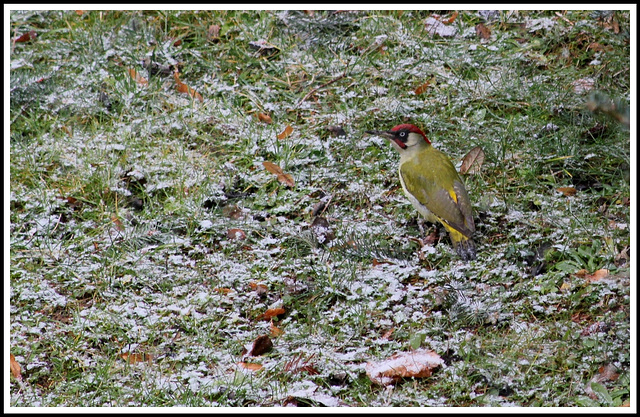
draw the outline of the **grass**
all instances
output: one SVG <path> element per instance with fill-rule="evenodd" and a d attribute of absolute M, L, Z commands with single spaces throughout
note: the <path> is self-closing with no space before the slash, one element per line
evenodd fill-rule
<path fill-rule="evenodd" d="M 427 11 L 354 11 L 350 12 L 248 11 L 11 11 L 11 38 L 35 30 L 35 41 L 11 43 L 10 170 L 10 344 L 23 380 L 11 376 L 11 406 L 280 406 L 296 401 L 298 405 L 359 406 L 619 406 L 630 402 L 630 130 L 604 112 L 591 112 L 586 105 L 595 91 L 628 107 L 630 98 L 629 12 L 551 11 L 502 11 L 486 18 L 473 11 L 460 11 L 450 26 L 457 29 L 456 37 L 435 36 L 426 29 Z M 397 178 L 397 154 L 382 140 L 363 134 L 368 129 L 387 129 L 406 120 L 420 126 L 438 148 L 448 153 L 456 164 L 476 145 L 487 155 L 481 173 L 465 177 L 476 215 L 478 260 L 462 264 L 439 229 L 436 243 L 420 248 L 417 214 L 403 196 Z M 430 378 L 406 379 L 389 391 L 370 382 L 363 364 L 418 347 L 435 350 L 447 363 Z M 263 334 L 270 334 L 275 348 L 262 356 L 244 358 L 242 348 Z M 296 183 L 291 188 L 263 168 L 264 160 L 279 165 Z M 202 101 L 176 89 L 172 69 L 179 68 L 181 81 L 204 97 Z M 481 22 L 492 31 L 489 40 L 479 39 L 475 27 Z M 170 71 L 156 73 L 141 63 L 145 57 Z M 266 310 L 285 308 L 272 322 L 261 319 Z M 261 364 L 260 371 L 246 371 L 236 364 L 243 361 Z M 615 368 L 616 376 L 594 380 L 608 364 Z M 128 73 L 130 67 L 149 82 L 142 86 Z M 277 139 L 288 125 L 294 129 L 287 138 Z M 609 270 L 605 279 L 592 278 L 601 269 Z M 263 50 L 251 45 L 264 39 Z"/>

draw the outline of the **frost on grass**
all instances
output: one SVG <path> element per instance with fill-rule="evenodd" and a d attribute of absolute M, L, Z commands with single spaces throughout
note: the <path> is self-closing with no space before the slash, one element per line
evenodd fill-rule
<path fill-rule="evenodd" d="M 610 195 L 605 187 L 568 198 L 553 190 L 579 159 L 598 166 L 604 148 L 589 148 L 582 158 L 559 141 L 571 137 L 587 148 L 592 141 L 581 132 L 589 119 L 566 86 L 593 73 L 559 80 L 554 59 L 544 59 L 528 37 L 572 36 L 572 27 L 553 14 L 505 12 L 498 17 L 508 23 L 492 30 L 492 40 L 475 47 L 474 27 L 461 15 L 449 26 L 417 12 L 227 12 L 180 12 L 163 15 L 136 13 L 102 14 L 109 26 L 74 12 L 14 12 L 11 19 L 16 29 L 53 28 L 34 42 L 12 45 L 11 232 L 11 349 L 27 371 L 22 388 L 12 383 L 12 404 L 33 406 L 282 405 L 291 400 L 316 405 L 532 405 L 576 405 L 560 386 L 580 386 L 607 359 L 628 370 L 628 279 L 610 277 L 594 284 L 571 273 L 579 268 L 614 268 L 614 255 L 627 245 L 630 224 L 623 194 Z M 477 215 L 479 258 L 468 265 L 457 260 L 446 235 L 420 249 L 414 212 L 397 186 L 397 160 L 384 139 L 361 136 L 366 128 L 386 129 L 407 118 L 428 130 L 437 147 L 450 153 L 455 161 L 471 143 L 483 145 L 489 161 L 479 175 L 467 177 Z M 363 383 L 364 364 L 417 345 L 447 357 L 447 366 L 426 381 L 403 381 L 392 391 L 369 390 Z M 138 63 L 146 57 L 180 67 L 181 79 L 204 96 L 203 104 L 177 92 L 172 79 L 154 78 Z M 242 347 L 275 328 L 281 330 L 270 353 L 253 359 L 263 370 L 237 369 Z M 222 35 L 216 43 L 185 34 L 182 46 L 167 36 L 181 35 L 184 18 L 197 30 L 198 22 L 220 22 Z M 261 167 L 264 160 L 277 164 L 295 179 L 295 187 L 285 187 Z M 263 38 L 281 51 L 269 59 L 254 54 L 246 45 Z M 598 69 L 598 84 L 605 85 L 607 52 L 585 58 L 585 66 Z M 322 200 L 325 240 L 313 236 L 314 206 Z M 587 31 L 602 30 L 603 23 L 581 17 L 573 21 Z M 536 262 L 545 263 L 533 275 L 530 264 L 542 242 L 550 247 Z M 133 67 L 150 82 L 142 87 L 126 73 L 125 67 Z M 267 309 L 280 306 L 287 312 L 269 321 L 260 319 Z M 327 136 L 326 125 L 341 125 L 347 137 Z M 315 372 L 290 371 L 301 356 Z M 274 124 L 260 123 L 254 113 L 268 112 Z M 433 78 L 426 92 L 417 96 L 414 88 Z M 286 124 L 294 129 L 289 138 L 276 138 Z M 525 22 L 522 32 L 504 28 Z M 599 246 L 584 243 L 596 239 L 607 243 Z M 567 270 L 553 268 L 563 259 Z M 618 141 L 613 129 L 606 140 Z M 317 87 L 297 109 L 299 100 Z M 575 159 L 553 161 L 574 153 Z"/>

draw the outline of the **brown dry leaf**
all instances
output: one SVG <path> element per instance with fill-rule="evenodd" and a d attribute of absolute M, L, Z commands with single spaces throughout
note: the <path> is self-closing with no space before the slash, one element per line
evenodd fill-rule
<path fill-rule="evenodd" d="M 431 376 L 434 369 L 444 364 L 444 360 L 434 351 L 423 349 L 419 349 L 414 351 L 408 352 L 397 353 L 385 360 L 378 362 L 367 362 L 365 366 L 366 373 L 372 382 L 382 385 L 389 385 L 403 378 L 411 377 L 418 378 Z"/>
<path fill-rule="evenodd" d="M 263 164 L 266 170 L 276 175 L 279 182 L 285 185 L 293 188 L 295 184 L 293 179 L 291 175 L 284 173 L 282 169 L 279 166 L 268 161 L 264 161 Z"/>
<path fill-rule="evenodd" d="M 284 173 L 282 169 L 277 165 L 268 161 L 264 161 L 263 164 L 266 170 L 274 174 L 279 175 L 283 174 Z"/>
<path fill-rule="evenodd" d="M 262 369 L 263 367 L 263 365 L 256 363 L 238 362 L 238 365 L 243 368 L 252 371 L 257 371 Z"/>
<path fill-rule="evenodd" d="M 267 293 L 268 292 L 268 288 L 267 286 L 263 284 L 259 284 L 254 282 L 250 282 L 249 284 L 250 288 L 254 291 L 259 295 L 263 295 Z"/>
<path fill-rule="evenodd" d="M 389 340 L 391 340 L 391 337 L 395 329 L 395 328 L 392 327 L 382 335 L 382 339 Z"/>
<path fill-rule="evenodd" d="M 479 23 L 475 26 L 476 35 L 482 39 L 489 39 L 491 35 L 491 30 L 484 25 L 485 24 Z"/>
<path fill-rule="evenodd" d="M 125 229 L 124 225 L 122 223 L 119 218 L 118 219 L 115 215 L 111 217 L 111 219 L 115 226 L 118 231 L 124 231 Z"/>
<path fill-rule="evenodd" d="M 599 281 L 603 279 L 609 275 L 609 270 L 607 269 L 599 269 L 592 274 L 588 274 L 585 276 L 586 280 L 590 283 Z"/>
<path fill-rule="evenodd" d="M 479 173 L 482 167 L 485 158 L 485 154 L 483 150 L 480 146 L 476 146 L 465 155 L 463 162 L 460 169 L 460 173 L 463 174 L 469 173 L 470 174 L 475 174 Z"/>
<path fill-rule="evenodd" d="M 269 351 L 273 348 L 273 344 L 271 340 L 268 335 L 261 335 L 254 340 L 251 347 L 245 355 L 252 356 L 260 356 Z"/>
<path fill-rule="evenodd" d="M 279 315 L 284 314 L 286 310 L 283 308 L 272 308 L 274 309 L 269 309 L 264 313 L 260 315 L 257 319 L 260 320 L 268 320 Z"/>
<path fill-rule="evenodd" d="M 197 92 L 190 87 L 185 84 L 179 79 L 179 75 L 177 71 L 175 72 L 174 73 L 174 78 L 176 82 L 178 91 L 182 93 L 186 93 L 188 94 L 193 98 L 197 99 L 201 102 L 203 102 L 203 97 Z"/>
<path fill-rule="evenodd" d="M 217 42 L 221 39 L 219 39 L 220 26 L 216 24 L 214 24 L 209 26 L 207 33 L 207 40 L 211 42 Z"/>
<path fill-rule="evenodd" d="M 454 11 L 451 17 L 447 19 L 442 21 L 444 24 L 448 25 L 454 22 L 459 14 L 458 11 Z"/>
<path fill-rule="evenodd" d="M 22 381 L 21 371 L 21 367 L 19 363 L 15 360 L 14 354 L 10 354 L 10 367 L 11 373 L 18 381 Z"/>
<path fill-rule="evenodd" d="M 435 78 L 436 77 L 432 77 L 424 83 L 417 87 L 414 91 L 415 95 L 420 95 L 424 93 Z"/>
<path fill-rule="evenodd" d="M 82 16 L 83 15 L 85 11 L 83 10 L 75 10 L 75 11 L 78 16 Z"/>
<path fill-rule="evenodd" d="M 593 400 L 598 400 L 598 396 L 593 390 L 590 383 L 595 383 L 599 384 L 603 382 L 610 381 L 614 381 L 618 379 L 619 375 L 616 371 L 616 367 L 610 363 L 599 368 L 598 373 L 594 375 L 592 379 L 586 384 L 585 391 Z"/>
<path fill-rule="evenodd" d="M 277 134 L 277 139 L 281 140 L 287 138 L 293 132 L 293 128 L 289 125 L 287 125 L 283 132 L 278 135 Z"/>
<path fill-rule="evenodd" d="M 270 324 L 270 332 L 272 337 L 276 337 L 280 336 L 284 334 L 284 331 L 281 329 L 274 325 L 273 321 L 271 321 Z"/>
<path fill-rule="evenodd" d="M 236 228 L 232 228 L 227 230 L 227 237 L 228 239 L 237 240 L 243 240 L 247 237 L 244 231 L 240 229 Z"/>
<path fill-rule="evenodd" d="M 32 30 L 15 39 L 14 42 L 18 43 L 27 42 L 33 40 L 37 37 L 37 33 L 33 30 Z"/>
<path fill-rule="evenodd" d="M 257 116 L 260 121 L 265 123 L 270 124 L 272 123 L 272 119 L 271 118 L 268 114 L 262 113 L 258 113 Z"/>
<path fill-rule="evenodd" d="M 128 72 L 131 78 L 139 84 L 142 85 L 148 85 L 148 81 L 138 73 L 135 69 L 129 67 Z"/>
<path fill-rule="evenodd" d="M 217 287 L 213 289 L 215 291 L 222 294 L 227 294 L 233 291 L 233 290 L 229 288 Z"/>
<path fill-rule="evenodd" d="M 562 193 L 566 196 L 574 196 L 577 192 L 577 190 L 573 187 L 561 187 L 556 190 Z"/>
<path fill-rule="evenodd" d="M 124 353 L 119 356 L 130 364 L 133 364 L 141 362 L 145 362 L 151 363 L 153 359 L 153 355 L 149 354 L 141 353 Z"/>
<path fill-rule="evenodd" d="M 174 47 L 177 47 L 181 45 L 182 43 L 182 39 L 177 39 L 173 44 Z"/>

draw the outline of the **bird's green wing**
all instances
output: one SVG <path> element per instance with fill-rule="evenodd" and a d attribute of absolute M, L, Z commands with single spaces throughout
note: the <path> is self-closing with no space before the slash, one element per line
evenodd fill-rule
<path fill-rule="evenodd" d="M 439 152 L 435 157 L 444 159 L 437 164 L 438 170 L 434 170 L 430 167 L 419 166 L 418 162 L 419 158 L 415 158 L 402 164 L 400 168 L 400 173 L 406 189 L 423 205 L 437 217 L 450 226 L 469 238 L 475 230 L 469 198 L 463 184 L 450 160 L 444 155 Z M 455 195 L 454 199 L 451 193 Z"/>

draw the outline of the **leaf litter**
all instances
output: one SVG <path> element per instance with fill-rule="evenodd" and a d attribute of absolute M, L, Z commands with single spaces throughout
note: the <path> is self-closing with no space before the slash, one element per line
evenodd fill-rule
<path fill-rule="evenodd" d="M 360 141 L 357 154 L 342 151 L 357 139 L 358 125 L 401 116 L 420 121 L 438 133 L 445 123 L 454 123 L 470 137 L 481 137 L 478 112 L 472 119 L 462 110 L 449 117 L 433 117 L 442 88 L 458 92 L 447 96 L 453 109 L 463 109 L 472 100 L 495 94 L 514 101 L 513 91 L 532 88 L 508 69 L 493 68 L 485 78 L 446 70 L 452 58 L 413 34 L 397 18 L 398 28 L 380 35 L 375 46 L 390 54 L 398 47 L 418 50 L 432 58 L 398 57 L 396 66 L 363 64 L 350 39 L 335 34 L 352 34 L 390 16 L 352 12 L 300 16 L 294 12 L 279 12 L 273 17 L 288 24 L 282 31 L 304 40 L 300 49 L 286 47 L 288 38 L 271 39 L 268 32 L 252 34 L 244 39 L 262 39 L 253 59 L 270 59 L 287 73 L 287 65 L 296 66 L 302 79 L 298 96 L 284 98 L 266 83 L 238 82 L 237 77 L 189 76 L 189 87 L 178 78 L 158 92 L 134 68 L 137 61 L 110 68 L 110 59 L 128 59 L 144 36 L 145 16 L 132 13 L 129 23 L 105 36 L 106 51 L 88 49 L 88 55 L 73 54 L 73 45 L 63 42 L 51 51 L 59 66 L 51 74 L 71 82 L 41 93 L 42 100 L 32 104 L 28 98 L 38 78 L 12 77 L 12 105 L 28 104 L 44 114 L 57 114 L 69 109 L 91 118 L 110 112 L 86 93 L 106 80 L 111 93 L 126 110 L 102 133 L 74 125 L 73 134 L 56 137 L 49 133 L 33 139 L 28 151 L 18 142 L 12 142 L 11 168 L 41 160 L 45 189 L 14 179 L 11 185 L 12 222 L 11 345 L 24 379 L 35 381 L 52 371 L 48 352 L 31 346 L 35 337 L 54 345 L 71 333 L 87 336 L 67 357 L 85 366 L 75 382 L 87 390 L 78 397 L 88 405 L 146 405 L 132 393 L 132 402 L 91 394 L 94 371 L 103 355 L 126 341 L 140 348 L 119 353 L 124 361 L 140 367 L 113 376 L 124 386 L 134 386 L 143 375 L 143 390 L 160 388 L 177 395 L 186 387 L 192 393 L 209 393 L 206 405 L 242 403 L 226 393 L 242 385 L 245 399 L 254 404 L 282 404 L 288 397 L 331 406 L 358 404 L 358 396 L 326 388 L 325 382 L 336 369 L 346 369 L 348 385 L 366 373 L 364 364 L 406 349 L 406 333 L 418 327 L 430 333 L 421 343 L 441 356 L 452 346 L 459 356 L 483 347 L 481 338 L 464 328 L 496 323 L 530 339 L 517 340 L 531 357 L 538 357 L 537 342 L 546 340 L 545 353 L 552 357 L 557 333 L 527 320 L 553 318 L 576 299 L 554 289 L 557 272 L 530 278 L 511 242 L 524 252 L 535 240 L 532 229 L 561 247 L 571 247 L 567 202 L 551 191 L 538 197 L 545 216 L 526 213 L 474 191 L 485 240 L 505 233 L 508 239 L 485 242 L 482 264 L 465 267 L 455 262 L 445 243 L 425 247 L 422 261 L 406 238 L 418 235 L 407 202 L 390 188 L 397 185 L 390 150 Z M 101 189 L 101 200 L 83 202 L 83 210 L 70 211 L 71 221 L 61 222 L 58 184 L 71 173 L 87 180 L 83 187 L 68 186 L 76 199 L 88 185 Z M 265 334 L 279 335 L 271 352 L 245 367 L 261 369 L 250 383 L 235 372 L 242 347 Z M 138 214 L 120 206 L 119 194 L 130 187 L 119 179 L 142 166 L 146 181 L 140 194 L 152 211 Z M 21 405 L 54 405 L 67 386 L 49 389 L 31 382 L 13 401 Z M 435 21 L 422 19 L 428 33 L 458 40 L 476 27 L 460 32 L 463 20 L 450 15 Z M 593 298 L 628 299 L 623 280 L 608 290 L 594 267 L 586 290 Z M 273 375 L 293 358 L 293 352 L 314 358 L 314 374 L 299 371 L 283 384 Z M 624 325 L 621 332 L 592 353 L 625 367 Z M 464 384 L 473 399 L 484 384 L 465 380 L 470 369 L 459 361 L 428 380 L 450 377 Z M 235 32 L 218 19 L 204 25 L 202 35 L 221 48 Z M 258 114 L 229 108 L 225 95 L 262 96 Z M 316 47 L 325 41 L 343 58 L 319 66 L 302 47 Z M 16 46 L 16 60 L 35 63 L 42 37 Z M 243 216 L 224 216 L 221 208 L 203 209 L 202 202 L 209 196 L 238 206 Z M 485 369 L 489 383 L 512 385 L 519 394 L 527 390 L 519 375 L 498 376 Z M 271 128 L 297 103 L 311 127 L 288 119 L 284 132 Z M 434 145 L 458 157 L 469 151 L 454 139 L 436 135 Z M 562 24 L 556 19 L 526 19 L 526 30 L 540 34 Z M 487 158 L 474 157 L 479 175 L 490 175 L 497 149 L 485 147 Z M 301 218 L 325 195 L 332 195 L 321 217 Z M 424 391 L 422 398 L 405 397 L 420 404 L 447 405 L 447 398 L 432 397 Z M 475 50 L 485 55 L 484 65 L 499 65 L 505 57 L 490 50 Z M 336 108 L 317 113 L 318 106 L 333 95 L 343 96 Z M 394 84 L 406 74 L 417 75 L 402 95 Z M 519 359 L 490 359 L 492 366 L 518 368 Z M 379 85 L 357 89 L 352 78 L 379 79 Z M 585 326 L 570 322 L 557 332 L 580 333 Z M 544 124 L 514 129 L 513 134 L 538 133 Z M 325 126 L 345 126 L 335 130 L 338 141 L 324 138 Z M 310 311 L 289 300 L 309 294 Z M 474 56 L 462 52 L 453 62 L 474 65 Z M 588 210 L 586 201 L 572 197 L 571 210 Z M 582 232 L 595 237 L 601 232 L 596 225 L 583 225 Z M 184 50 L 172 40 L 161 44 L 178 55 Z M 267 384 L 281 384 L 285 396 L 268 392 Z M 370 405 L 384 405 L 385 398 L 369 393 Z M 545 405 L 567 404 L 557 397 L 542 397 Z M 313 225 L 317 239 L 305 242 L 308 225 Z M 29 66 L 12 66 L 12 70 L 34 76 Z M 578 374 L 593 369 L 586 361 L 575 366 Z M 434 108 L 415 98 L 418 92 L 433 101 Z M 127 68 L 129 80 L 113 72 Z M 437 82 L 427 84 L 425 74 L 434 74 Z M 131 80 L 146 87 L 130 91 Z M 545 367 L 544 358 L 526 364 Z M 355 61 L 345 72 L 344 57 Z M 312 83 L 306 74 L 324 75 Z M 379 237 L 390 237 L 385 248 Z M 549 222 L 559 229 L 548 233 Z M 249 283 L 260 282 L 261 292 Z M 491 37 L 501 34 L 492 26 Z M 88 36 L 75 42 L 92 42 Z"/>

